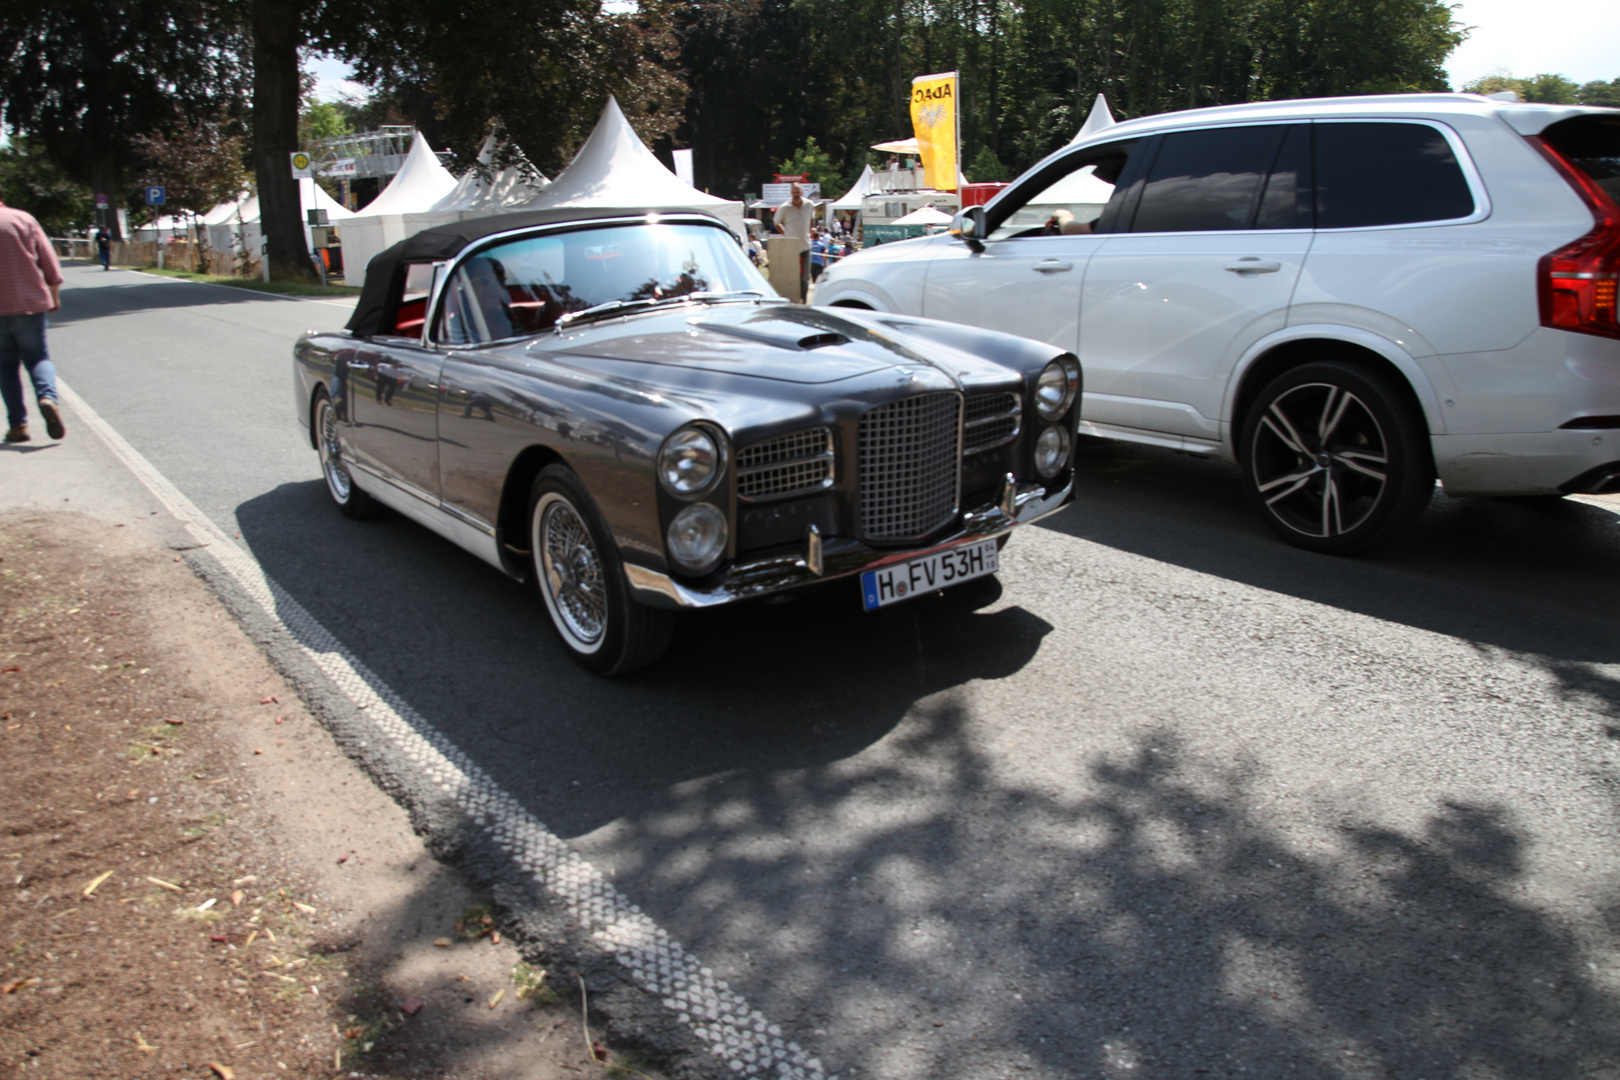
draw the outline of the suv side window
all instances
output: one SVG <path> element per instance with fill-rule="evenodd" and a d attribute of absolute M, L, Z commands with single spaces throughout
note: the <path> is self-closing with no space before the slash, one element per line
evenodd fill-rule
<path fill-rule="evenodd" d="M 1176 232 L 1250 229 L 1263 182 L 1270 172 L 1289 128 L 1285 124 L 1197 130 L 1171 133 L 1164 137 L 1146 177 L 1140 201 L 1129 228 L 1133 232 Z"/>
<path fill-rule="evenodd" d="M 1015 237 L 1081 234 L 1104 230 L 1097 225 L 1106 208 L 1119 199 L 1116 187 L 1138 144 L 1133 141 L 1102 146 L 1052 162 L 1023 188 L 1030 193 L 1015 206 L 998 206 L 999 220 L 994 222 L 989 238 L 994 240 Z"/>
<path fill-rule="evenodd" d="M 1457 158 L 1441 132 L 1425 124 L 1393 122 L 1319 122 L 1314 125 L 1317 229 L 1361 228 L 1465 218 L 1475 211 L 1475 202 Z"/>

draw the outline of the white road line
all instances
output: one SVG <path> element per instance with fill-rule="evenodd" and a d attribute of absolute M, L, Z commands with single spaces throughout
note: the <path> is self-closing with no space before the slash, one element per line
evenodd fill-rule
<path fill-rule="evenodd" d="M 558 838 L 361 662 L 263 570 L 251 554 L 219 528 L 73 391 L 58 381 L 60 397 L 154 495 L 217 560 L 271 620 L 281 623 L 305 654 L 396 748 L 483 830 L 544 890 L 563 903 L 600 948 L 616 957 L 628 978 L 664 1004 L 738 1077 L 784 1080 L 831 1080 L 818 1062 L 757 1011 L 604 879 L 600 872 Z"/>

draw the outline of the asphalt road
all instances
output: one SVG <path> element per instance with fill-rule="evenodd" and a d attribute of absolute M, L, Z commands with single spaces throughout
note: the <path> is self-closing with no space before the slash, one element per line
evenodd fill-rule
<path fill-rule="evenodd" d="M 613 884 L 841 1077 L 952 1080 L 1004 1077 L 1620 1077 L 1620 503 L 1438 499 L 1407 544 L 1375 556 L 1331 560 L 1284 547 L 1250 514 L 1230 466 L 1112 443 L 1087 446 L 1078 503 L 1011 542 L 999 581 L 863 614 L 852 586 L 789 602 L 685 617 L 670 655 L 654 669 L 613 683 L 583 674 L 553 638 L 537 600 L 481 562 L 398 517 L 353 523 L 331 507 L 291 402 L 290 345 L 303 328 L 340 326 L 345 304 L 263 298 L 226 289 L 72 266 L 51 340 L 64 380 L 196 504 L 247 546 L 271 576 L 531 812 L 606 874 Z"/>

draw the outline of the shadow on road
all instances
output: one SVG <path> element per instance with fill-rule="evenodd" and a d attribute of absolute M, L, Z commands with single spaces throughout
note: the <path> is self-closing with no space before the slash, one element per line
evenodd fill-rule
<path fill-rule="evenodd" d="M 1439 492 L 1409 537 L 1387 548 L 1352 557 L 1326 557 L 1293 548 L 1276 537 L 1249 507 L 1236 466 L 1193 456 L 1097 439 L 1082 446 L 1080 491 L 1073 507 L 1040 526 L 1137 555 L 1316 603 L 1469 641 L 1483 650 L 1500 649 L 1534 659 L 1575 694 L 1596 697 L 1610 714 L 1620 719 L 1620 684 L 1599 666 L 1620 664 L 1620 574 L 1620 501 L 1613 512 L 1571 500 L 1452 498 Z"/>
<path fill-rule="evenodd" d="M 319 481 L 281 486 L 237 508 L 243 539 L 273 578 L 553 832 L 577 841 L 597 867 L 767 1015 L 782 1019 L 847 1075 L 911 1080 L 1004 1076 L 1523 1078 L 1620 1075 L 1620 1002 L 1588 965 L 1613 956 L 1614 934 L 1552 916 L 1525 892 L 1528 838 L 1500 806 L 1451 801 L 1409 831 L 1347 824 L 1326 841 L 1283 834 L 1261 807 L 1264 778 L 1248 764 L 1197 759 L 1169 734 L 1143 735 L 1127 753 L 1055 762 L 1069 779 L 1052 789 L 1017 785 L 996 770 L 992 733 L 974 721 L 973 695 L 1027 664 L 1053 627 L 1021 607 L 994 609 L 995 583 L 863 614 L 852 591 L 833 587 L 789 603 L 723 609 L 683 620 L 668 659 L 634 678 L 609 681 L 587 676 L 562 652 L 530 592 L 402 518 L 353 523 L 334 512 Z M 1082 505 L 1050 526 L 1094 542 L 1318 602 L 1540 656 L 1573 687 L 1615 657 L 1616 638 L 1594 639 L 1535 606 L 1572 604 L 1578 575 L 1613 547 L 1596 510 L 1555 508 L 1559 531 L 1518 524 L 1521 507 L 1485 505 L 1482 526 L 1443 506 L 1404 549 L 1382 557 L 1329 561 L 1281 546 L 1250 518 L 1228 469 L 1196 461 L 1186 473 L 1121 454 L 1130 493 L 1110 491 L 1105 467 L 1089 477 Z M 1546 584 L 1525 598 L 1506 577 L 1532 554 L 1550 563 L 1524 572 Z M 510 881 L 521 875 L 485 851 L 475 872 Z M 1591 894 L 1620 923 L 1620 896 Z M 1593 681 L 1589 691 L 1615 703 L 1613 682 Z M 1469 552 L 1445 551 L 1468 531 Z M 1083 726 L 1085 699 L 1068 705 Z"/>
<path fill-rule="evenodd" d="M 61 295 L 61 309 L 49 316 L 50 326 L 64 326 L 90 319 L 102 319 L 128 312 L 149 312 L 155 310 L 223 306 L 265 301 L 267 295 L 248 289 L 191 282 L 181 279 L 155 279 L 146 276 L 121 273 L 118 278 L 111 278 L 99 288 L 66 288 Z"/>

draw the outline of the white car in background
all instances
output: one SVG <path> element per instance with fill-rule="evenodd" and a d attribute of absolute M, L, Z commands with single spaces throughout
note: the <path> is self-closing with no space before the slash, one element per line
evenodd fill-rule
<path fill-rule="evenodd" d="M 951 234 L 877 246 L 830 267 L 817 285 L 815 303 L 943 318 L 1041 339 L 1078 355 L 1085 375 L 1081 432 L 1235 460 L 1260 514 L 1286 540 L 1322 552 L 1346 552 L 1386 540 L 1411 522 L 1429 502 L 1436 476 L 1450 495 L 1545 495 L 1620 491 L 1620 331 L 1615 288 L 1620 275 L 1620 110 L 1516 103 L 1457 93 L 1261 102 L 1167 114 L 1119 123 L 1048 156 L 987 204 L 958 214 Z"/>

